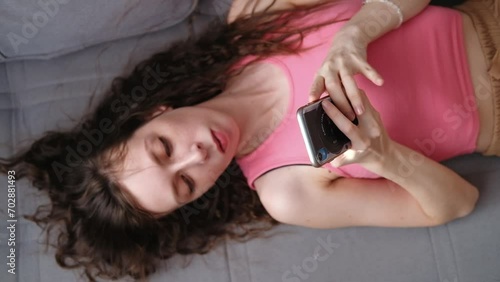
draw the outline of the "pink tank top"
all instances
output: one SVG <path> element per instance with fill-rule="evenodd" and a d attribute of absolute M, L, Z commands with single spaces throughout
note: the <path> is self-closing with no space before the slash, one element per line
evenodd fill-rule
<path fill-rule="evenodd" d="M 473 152 L 476 146 L 476 140 L 479 133 L 479 121 L 463 38 L 461 13 L 451 9 L 429 6 L 419 14 L 405 23 L 400 28 L 390 32 L 369 45 L 367 54 L 369 63 L 384 77 L 384 85 L 380 87 L 373 84 L 362 75 L 356 75 L 357 86 L 364 90 L 374 106 L 379 112 L 389 135 L 395 141 L 438 161 Z M 290 96 L 286 114 L 278 124 L 274 132 L 253 152 L 237 160 L 251 188 L 255 190 L 254 183 L 255 179 L 274 168 L 290 165 L 310 165 L 309 159 L 296 117 L 296 110 L 307 102 L 307 97 L 315 74 L 323 62 L 331 44 L 334 35 L 361 7 L 361 1 L 344 0 L 310 16 L 303 24 L 310 24 L 330 19 L 335 15 L 342 21 L 323 27 L 306 35 L 303 43 L 305 47 L 320 44 L 315 48 L 296 55 L 286 55 L 270 57 L 263 60 L 280 68 L 289 81 Z M 346 165 L 338 169 L 327 163 L 324 167 L 344 177 L 368 178 L 380 177 L 357 164 Z"/>

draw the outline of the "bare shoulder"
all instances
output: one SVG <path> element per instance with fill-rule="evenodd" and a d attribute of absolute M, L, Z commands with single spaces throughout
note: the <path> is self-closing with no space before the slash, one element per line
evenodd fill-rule
<path fill-rule="evenodd" d="M 229 80 L 227 86 L 228 89 L 235 93 L 263 93 L 276 92 L 281 89 L 286 89 L 288 85 L 287 77 L 280 68 L 272 64 L 264 62 L 257 62 L 248 66 L 239 74 Z"/>
<path fill-rule="evenodd" d="M 234 81 L 253 80 L 253 82 L 258 81 L 261 83 L 266 81 L 270 81 L 281 74 L 278 68 L 272 64 L 264 62 L 260 62 L 255 62 L 247 66 L 237 75 L 232 78 L 229 82 L 231 85 Z M 271 79 L 264 79 L 269 78 Z"/>

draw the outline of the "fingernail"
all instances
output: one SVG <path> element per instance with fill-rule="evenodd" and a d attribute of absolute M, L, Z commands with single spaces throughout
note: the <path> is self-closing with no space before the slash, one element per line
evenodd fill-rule
<path fill-rule="evenodd" d="M 382 84 L 384 83 L 383 79 L 377 79 L 376 82 L 378 86 L 384 85 Z"/>
<path fill-rule="evenodd" d="M 360 115 L 362 114 L 364 110 L 363 106 L 359 105 L 361 106 L 356 106 L 355 109 L 356 114 Z"/>

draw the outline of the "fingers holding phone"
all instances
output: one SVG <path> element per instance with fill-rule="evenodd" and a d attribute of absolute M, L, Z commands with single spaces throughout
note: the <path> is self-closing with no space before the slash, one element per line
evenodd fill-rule
<path fill-rule="evenodd" d="M 333 121 L 326 113 L 324 109 L 321 105 L 321 101 L 326 100 L 332 101 L 330 97 L 325 97 L 320 100 L 303 106 L 297 110 L 297 118 L 308 154 L 312 165 L 316 167 L 319 167 L 329 162 L 347 150 L 350 145 L 350 140 L 336 125 Z M 357 119 L 354 119 L 351 123 L 357 124 Z M 346 119 L 341 112 L 340 114 Z"/>
<path fill-rule="evenodd" d="M 352 163 L 373 163 L 382 160 L 390 146 L 391 141 L 386 132 L 379 114 L 373 107 L 364 92 L 360 89 L 360 99 L 365 109 L 363 113 L 359 115 L 352 121 L 337 107 L 330 97 L 325 97 L 315 102 L 305 105 L 297 110 L 297 118 L 308 154 L 312 165 L 316 167 L 319 167 L 329 162 L 334 166 L 340 166 Z"/>
<path fill-rule="evenodd" d="M 333 104 L 327 100 L 323 100 L 321 103 L 325 112 L 332 120 L 338 128 L 350 141 L 350 148 L 336 158 L 331 161 L 332 165 L 337 167 L 352 163 L 368 164 L 369 163 L 380 162 L 389 149 L 391 141 L 386 131 L 379 114 L 371 104 L 364 91 L 360 90 L 360 94 L 361 102 L 364 107 L 364 112 L 357 116 L 358 124 L 353 123 Z"/>
<path fill-rule="evenodd" d="M 360 37 L 356 29 L 345 29 L 335 35 L 331 46 L 321 66 L 316 74 L 311 88 L 309 94 L 309 102 L 317 101 L 324 91 L 328 92 L 334 103 L 344 115 L 353 120 L 354 113 L 358 115 L 364 111 L 359 92 L 361 91 L 358 87 L 354 78 L 355 75 L 362 74 L 376 85 L 381 86 L 384 82 L 382 76 L 367 62 L 367 51 L 368 43 L 363 36 Z"/>
<path fill-rule="evenodd" d="M 334 75 L 326 76 L 317 75 L 313 81 L 312 92 L 318 94 L 311 94 L 309 101 L 310 102 L 317 100 L 316 96 L 319 97 L 326 89 L 335 104 L 345 116 L 346 116 L 351 120 L 353 120 L 357 117 L 346 94 L 345 88 L 342 84 L 339 75 L 335 74 Z"/>

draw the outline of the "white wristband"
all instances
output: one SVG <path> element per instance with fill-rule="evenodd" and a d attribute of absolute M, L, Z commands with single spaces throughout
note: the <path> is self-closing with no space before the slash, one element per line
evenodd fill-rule
<path fill-rule="evenodd" d="M 369 3 L 374 3 L 378 2 L 387 4 L 389 6 L 396 11 L 397 14 L 399 18 L 399 22 L 397 26 L 394 28 L 399 28 L 403 22 L 404 20 L 403 14 L 401 8 L 393 2 L 390 0 L 363 0 L 363 5 Z"/>

